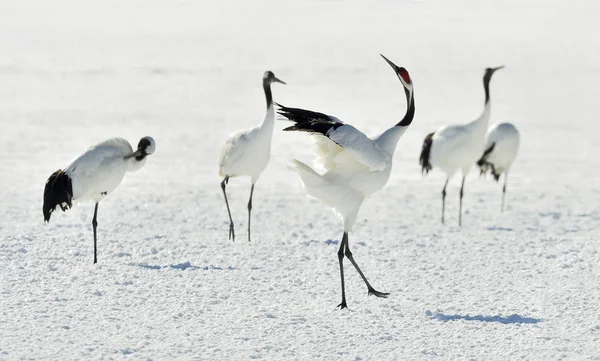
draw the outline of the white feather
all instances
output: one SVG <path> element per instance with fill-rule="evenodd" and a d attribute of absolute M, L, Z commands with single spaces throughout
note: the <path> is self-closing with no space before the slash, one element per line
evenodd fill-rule
<path fill-rule="evenodd" d="M 263 122 L 255 127 L 248 129 L 241 130 L 231 133 L 221 148 L 219 164 L 219 175 L 232 177 L 241 176 L 250 176 L 253 184 L 254 184 L 269 162 L 270 156 L 270 151 L 274 122 L 274 112 L 272 104 L 267 110 L 267 113 Z"/>
<path fill-rule="evenodd" d="M 389 164 L 391 159 L 391 155 L 384 151 L 377 143 L 370 139 L 363 133 L 352 126 L 347 124 L 329 131 L 327 135 L 332 141 L 340 145 L 344 150 L 344 152 L 339 152 L 336 157 L 344 153 L 350 157 L 343 158 L 342 162 L 358 162 L 367 168 L 371 171 L 384 171 Z"/>
<path fill-rule="evenodd" d="M 133 150 L 128 141 L 122 138 L 112 138 L 92 146 L 85 152 L 73 161 L 65 168 L 65 172 L 71 179 L 73 191 L 73 201 L 78 202 L 84 202 L 92 200 L 98 202 L 115 189 L 121 182 L 126 172 L 138 170 L 145 164 L 146 158 L 138 162 L 134 157 L 127 159 L 124 158 L 132 154 Z"/>
<path fill-rule="evenodd" d="M 341 218 L 344 223 L 344 229 L 347 233 L 351 229 L 356 219 L 360 206 L 365 198 L 365 194 L 348 182 L 348 178 L 351 174 L 346 172 L 340 173 L 339 171 L 331 170 L 322 175 L 317 172 L 303 162 L 294 159 L 292 169 L 298 173 L 302 181 L 305 190 L 308 195 L 314 198 L 318 199 L 326 205 L 333 208 L 334 212 Z M 358 176 L 370 173 L 365 171 L 352 173 Z"/>
<path fill-rule="evenodd" d="M 383 188 L 387 182 L 391 173 L 393 154 L 398 141 L 406 130 L 408 126 L 393 126 L 374 139 L 371 139 L 355 128 L 347 124 L 327 133 L 330 138 L 318 133 L 312 133 L 316 146 L 316 164 L 324 168 L 325 172 L 321 175 L 301 161 L 293 160 L 293 169 L 300 175 L 306 192 L 311 196 L 320 200 L 325 204 L 331 207 L 344 223 L 344 230 L 348 232 L 353 227 L 360 207 L 365 198 Z"/>
<path fill-rule="evenodd" d="M 438 167 L 450 178 L 460 169 L 465 177 L 474 163 L 478 160 L 482 153 L 484 148 L 484 137 L 490 115 L 490 102 L 488 102 L 485 107 L 483 114 L 477 119 L 467 124 L 443 126 L 434 133 L 432 140 L 430 162 L 433 167 Z"/>
<path fill-rule="evenodd" d="M 509 123 L 500 123 L 492 126 L 487 133 L 485 143 L 485 149 L 489 149 L 494 144 L 493 150 L 486 157 L 486 162 L 491 163 L 498 174 L 502 174 L 504 172 L 509 170 L 517 155 L 520 142 L 520 134 L 514 125 Z"/>

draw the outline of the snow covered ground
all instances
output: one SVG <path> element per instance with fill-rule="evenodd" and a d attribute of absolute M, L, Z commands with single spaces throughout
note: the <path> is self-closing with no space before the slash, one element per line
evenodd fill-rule
<path fill-rule="evenodd" d="M 600 360 L 600 209 L 600 143 L 595 135 L 599 128 L 600 50 L 596 38 L 600 5 L 597 1 L 524 0 L 318 1 L 235 1 L 8 0 L 0 3 L 0 360 L 177 360 L 311 359 L 368 360 Z M 253 242 L 244 241 L 249 180 L 231 179 L 229 195 L 239 240 L 227 241 L 228 221 L 217 174 L 218 149 L 229 132 L 261 122 L 265 112 L 261 76 L 268 68 L 289 85 L 273 85 L 275 101 L 333 114 L 373 136 L 398 121 L 405 112 L 403 88 L 379 52 L 410 71 L 415 85 L 416 118 L 398 145 L 389 184 L 364 204 L 350 239 L 354 255 L 375 288 L 392 293 L 388 299 L 369 298 L 363 283 L 347 262 L 348 311 L 335 309 L 340 300 L 337 248 L 342 235 L 341 222 L 327 208 L 305 196 L 295 175 L 286 168 L 291 158 L 311 161 L 311 142 L 307 135 L 280 132 L 285 123 L 276 124 L 271 163 L 255 188 Z M 507 65 L 492 79 L 492 121 L 512 121 L 522 132 L 522 147 L 509 181 L 506 212 L 500 214 L 500 185 L 471 173 L 467 180 L 462 229 L 456 225 L 459 177 L 448 188 L 446 227 L 439 224 L 440 194 L 445 176 L 438 170 L 423 179 L 417 160 L 424 135 L 444 124 L 472 120 L 484 106 L 481 79 L 485 66 Z M 92 203 L 78 206 L 44 224 L 41 210 L 43 186 L 48 176 L 92 144 L 115 135 L 135 143 L 146 134 L 156 138 L 157 150 L 140 172 L 133 173 L 99 205 L 99 264 L 92 265 Z"/>

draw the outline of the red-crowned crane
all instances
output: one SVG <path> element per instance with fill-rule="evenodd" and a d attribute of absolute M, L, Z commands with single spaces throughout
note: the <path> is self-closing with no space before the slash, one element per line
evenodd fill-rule
<path fill-rule="evenodd" d="M 483 175 L 490 171 L 497 182 L 504 172 L 504 184 L 502 190 L 501 212 L 504 209 L 505 197 L 509 170 L 517 155 L 520 141 L 520 134 L 514 125 L 510 123 L 499 123 L 492 126 L 489 130 L 486 136 L 484 150 L 483 154 L 477 162 L 481 173 Z"/>
<path fill-rule="evenodd" d="M 502 66 L 494 68 L 486 68 L 483 78 L 483 82 L 485 93 L 485 101 L 483 113 L 476 119 L 465 124 L 443 126 L 436 131 L 429 134 L 425 138 L 420 156 L 420 163 L 422 167 L 422 172 L 428 173 L 433 168 L 440 168 L 447 176 L 442 192 L 442 225 L 444 222 L 446 187 L 448 182 L 458 170 L 462 170 L 462 180 L 460 192 L 459 215 L 459 227 L 462 223 L 462 202 L 464 191 L 465 178 L 472 166 L 482 156 L 484 145 L 484 139 L 490 117 L 491 105 L 489 86 L 490 81 L 494 72 L 504 67 Z"/>
<path fill-rule="evenodd" d="M 326 170 L 324 174 L 320 174 L 304 163 L 293 159 L 293 168 L 300 176 L 306 192 L 311 196 L 320 200 L 333 209 L 343 222 L 343 236 L 338 252 L 342 293 L 342 302 L 337 306 L 342 309 L 347 308 L 345 293 L 343 258 L 347 257 L 356 269 L 368 288 L 368 293 L 380 297 L 386 297 L 390 294 L 374 290 L 354 259 L 350 250 L 348 234 L 352 229 L 363 201 L 370 195 L 384 187 L 388 180 L 391 171 L 393 155 L 398 141 L 412 122 L 415 110 L 412 81 L 407 69 L 397 66 L 382 55 L 395 72 L 404 87 L 408 109 L 402 120 L 372 140 L 354 127 L 341 121 L 333 116 L 306 110 L 281 106 L 278 113 L 296 124 L 283 130 L 290 131 L 304 131 L 312 134 L 317 146 L 317 160 Z"/>
<path fill-rule="evenodd" d="M 262 123 L 252 128 L 240 130 L 230 134 L 227 140 L 222 146 L 220 151 L 219 170 L 219 175 L 224 178 L 221 184 L 230 221 L 229 232 L 229 239 L 235 240 L 234 226 L 228 201 L 226 191 L 226 186 L 230 178 L 240 176 L 250 176 L 251 180 L 251 187 L 249 201 L 247 206 L 248 210 L 248 242 L 251 239 L 250 230 L 252 203 L 253 192 L 255 184 L 260 175 L 266 167 L 270 158 L 271 141 L 274 124 L 274 113 L 271 88 L 271 84 L 275 82 L 286 84 L 275 76 L 273 72 L 267 70 L 263 76 L 263 88 L 265 93 L 267 108 L 267 113 Z"/>
<path fill-rule="evenodd" d="M 73 204 L 89 201 L 95 201 L 94 213 L 92 222 L 94 241 L 94 264 L 97 263 L 97 221 L 98 203 L 121 183 L 126 172 L 139 170 L 145 163 L 147 156 L 155 152 L 155 140 L 147 135 L 139 141 L 137 149 L 133 150 L 129 142 L 121 138 L 112 138 L 92 146 L 85 152 L 69 164 L 66 168 L 57 170 L 48 179 L 45 185 L 43 209 L 44 221 L 49 222 L 52 213 L 58 205 L 63 211 L 71 208 Z"/>

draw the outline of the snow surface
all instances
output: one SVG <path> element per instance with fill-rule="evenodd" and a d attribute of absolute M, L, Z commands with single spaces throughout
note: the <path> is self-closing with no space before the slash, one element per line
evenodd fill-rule
<path fill-rule="evenodd" d="M 597 40 L 600 4 L 596 1 L 536 0 L 307 1 L 5 0 L 0 3 L 0 329 L 0 360 L 243 360 L 247 359 L 432 360 L 600 360 L 600 209 L 600 143 L 596 136 L 599 127 L 600 51 Z M 271 160 L 254 193 L 253 242 L 244 241 L 249 180 L 238 178 L 230 180 L 229 198 L 240 241 L 227 241 L 228 221 L 217 174 L 219 147 L 231 131 L 260 123 L 265 114 L 261 74 L 270 68 L 289 84 L 272 89 L 276 102 L 336 115 L 370 135 L 379 134 L 405 114 L 403 87 L 379 53 L 409 70 L 415 85 L 416 119 L 398 144 L 389 184 L 364 204 L 349 241 L 356 259 L 375 288 L 392 294 L 387 300 L 368 296 L 361 279 L 346 261 L 348 310 L 336 310 L 340 295 L 337 247 L 342 235 L 341 223 L 330 210 L 304 195 L 296 176 L 286 168 L 291 158 L 311 161 L 311 141 L 307 135 L 280 131 L 287 123 L 276 124 Z M 456 227 L 459 178 L 453 179 L 448 189 L 446 227 L 439 224 L 443 174 L 437 170 L 423 179 L 417 160 L 423 136 L 444 124 L 471 120 L 480 113 L 484 98 L 481 80 L 485 66 L 507 65 L 492 79 L 492 122 L 511 121 L 519 127 L 523 142 L 509 179 L 506 211 L 499 213 L 501 185 L 471 173 L 465 187 L 463 228 Z M 141 171 L 132 174 L 99 205 L 99 265 L 92 265 L 92 203 L 54 214 L 51 224 L 42 223 L 42 190 L 47 176 L 94 143 L 116 135 L 135 142 L 144 135 L 154 136 L 158 147 Z"/>

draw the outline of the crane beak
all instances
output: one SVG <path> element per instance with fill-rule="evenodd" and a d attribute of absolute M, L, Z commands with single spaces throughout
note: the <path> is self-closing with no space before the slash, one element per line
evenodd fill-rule
<path fill-rule="evenodd" d="M 273 77 L 273 82 L 277 82 L 282 84 L 287 85 L 284 81 L 281 80 L 276 77 Z"/>
<path fill-rule="evenodd" d="M 380 54 L 383 59 L 390 65 L 398 77 L 402 82 L 405 87 L 412 87 L 412 81 L 409 74 L 408 73 L 405 68 L 401 67 L 399 67 L 392 62 L 384 56 Z"/>
<path fill-rule="evenodd" d="M 126 160 L 134 157 L 143 156 L 144 154 L 142 150 L 140 149 L 137 150 L 129 155 L 125 156 L 124 159 Z"/>
<path fill-rule="evenodd" d="M 396 70 L 400 67 L 397 66 L 392 62 L 384 56 L 381 54 L 379 55 L 395 70 Z"/>
<path fill-rule="evenodd" d="M 496 71 L 505 67 L 506 66 L 498 66 L 500 67 L 492 68 L 493 71 Z"/>

